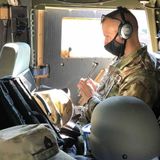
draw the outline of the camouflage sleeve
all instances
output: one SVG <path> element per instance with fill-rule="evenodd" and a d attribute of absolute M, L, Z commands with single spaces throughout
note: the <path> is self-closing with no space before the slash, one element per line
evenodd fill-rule
<path fill-rule="evenodd" d="M 156 95 L 157 90 L 156 87 L 155 83 L 152 82 L 153 80 L 152 81 L 148 79 L 142 80 L 140 79 L 142 78 L 136 78 L 139 80 L 134 80 L 126 84 L 121 87 L 120 86 L 119 95 L 126 96 L 134 96 L 140 99 L 141 99 L 150 106 L 152 107 L 155 101 Z"/>
<path fill-rule="evenodd" d="M 107 76 L 108 70 L 105 70 L 105 74 L 101 80 L 101 81 L 98 85 L 97 93 L 96 91 L 94 94 L 94 96 L 89 99 L 86 105 L 85 105 L 87 109 L 85 115 L 88 121 L 90 122 L 92 113 L 97 104 L 99 104 L 102 100 L 104 98 L 102 98 L 105 93 L 104 89 L 105 87 L 105 83 L 108 76 L 108 74 Z"/>
<path fill-rule="evenodd" d="M 101 99 L 96 96 L 92 96 L 94 97 L 91 97 L 86 105 L 87 109 L 85 115 L 88 121 L 90 122 L 92 113 L 97 104 L 99 104 L 101 101 Z"/>

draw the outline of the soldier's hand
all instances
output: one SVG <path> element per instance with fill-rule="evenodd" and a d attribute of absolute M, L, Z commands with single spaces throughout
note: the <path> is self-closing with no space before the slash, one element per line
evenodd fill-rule
<path fill-rule="evenodd" d="M 95 84 L 94 86 L 90 79 L 89 80 L 87 79 L 81 78 L 78 84 L 77 83 L 78 90 L 79 88 L 79 93 L 82 98 L 84 103 L 88 103 L 87 102 L 93 95 L 96 89 L 96 88 Z"/>

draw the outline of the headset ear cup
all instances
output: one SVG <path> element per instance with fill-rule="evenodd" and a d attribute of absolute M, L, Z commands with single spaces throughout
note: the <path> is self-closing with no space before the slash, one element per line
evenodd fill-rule
<path fill-rule="evenodd" d="M 129 39 L 133 31 L 133 28 L 131 24 L 129 23 L 123 23 L 125 24 L 121 23 L 119 26 L 118 32 L 119 36 L 123 38 L 124 39 Z"/>

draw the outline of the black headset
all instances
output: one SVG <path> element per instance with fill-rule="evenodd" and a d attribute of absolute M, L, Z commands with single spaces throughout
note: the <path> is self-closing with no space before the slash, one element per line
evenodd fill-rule
<path fill-rule="evenodd" d="M 130 37 L 133 32 L 133 27 L 131 23 L 125 20 L 124 12 L 126 12 L 125 8 L 121 7 L 116 8 L 118 9 L 121 16 L 121 20 L 122 19 L 118 29 L 118 35 L 124 39 L 126 39 L 126 40 L 130 38 Z"/>

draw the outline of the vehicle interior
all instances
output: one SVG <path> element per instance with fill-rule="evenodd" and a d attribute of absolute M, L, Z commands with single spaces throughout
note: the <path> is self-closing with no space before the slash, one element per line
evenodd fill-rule
<path fill-rule="evenodd" d="M 77 83 L 81 77 L 93 78 L 98 83 L 101 79 L 106 69 L 110 64 L 114 57 L 104 49 L 104 36 L 101 30 L 101 15 L 109 13 L 114 10 L 119 6 L 127 7 L 137 18 L 139 27 L 139 37 L 141 42 L 146 44 L 149 53 L 155 59 L 157 64 L 160 62 L 160 0 L 134 0 L 130 1 L 124 0 L 32 0 L 28 1 L 24 0 L 1 0 L 0 3 L 0 90 L 0 130 L 19 125 L 40 124 L 47 123 L 56 135 L 59 148 L 68 153 L 67 149 L 76 146 L 77 151 L 76 155 L 84 156 L 83 158 L 102 160 L 112 159 L 112 156 L 100 158 L 91 155 L 91 150 L 88 144 L 88 137 L 91 125 L 89 123 L 81 128 L 77 122 L 79 117 L 75 114 L 74 107 L 85 105 L 79 94 Z M 154 112 L 157 112 L 155 119 L 157 123 L 155 125 L 158 129 L 155 133 L 155 138 L 160 133 L 158 124 L 160 120 L 159 116 L 160 112 L 160 107 Z M 160 156 L 160 152 L 157 148 L 153 157 L 147 155 L 144 159 L 150 157 L 150 160 L 158 160 Z M 124 153 L 122 159 L 136 160 L 129 157 Z M 67 117 L 61 117 L 62 111 L 66 113 Z M 151 147 L 150 152 L 154 147 L 156 148 L 160 143 Z M 57 110 L 56 105 L 61 106 Z"/>

